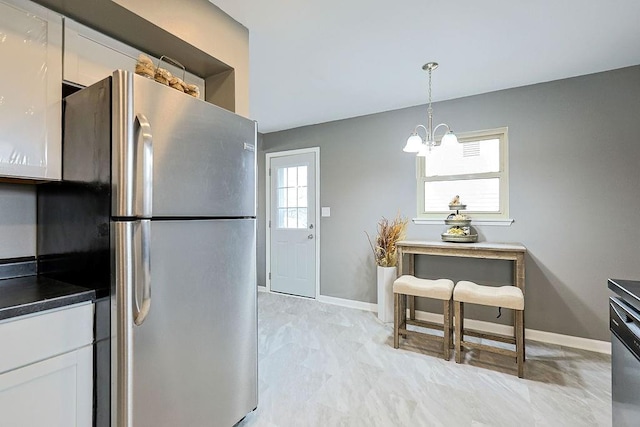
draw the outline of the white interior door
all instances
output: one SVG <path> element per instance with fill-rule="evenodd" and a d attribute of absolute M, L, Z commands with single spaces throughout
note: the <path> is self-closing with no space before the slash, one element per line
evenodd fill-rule
<path fill-rule="evenodd" d="M 270 246 L 270 290 L 290 294 L 314 298 L 316 297 L 317 247 L 317 215 L 316 172 L 317 151 L 285 155 L 285 153 L 271 157 L 268 163 L 270 174 Z"/>

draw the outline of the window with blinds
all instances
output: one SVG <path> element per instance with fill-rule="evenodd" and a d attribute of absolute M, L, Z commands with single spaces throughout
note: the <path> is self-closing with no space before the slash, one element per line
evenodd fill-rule
<path fill-rule="evenodd" d="M 458 135 L 458 143 L 440 145 L 432 149 L 426 157 L 418 159 L 418 215 L 423 218 L 442 219 L 450 212 L 448 205 L 454 196 L 459 195 L 462 202 L 468 206 L 465 213 L 477 219 L 484 218 L 508 218 L 508 161 L 507 128 L 489 130 Z"/>

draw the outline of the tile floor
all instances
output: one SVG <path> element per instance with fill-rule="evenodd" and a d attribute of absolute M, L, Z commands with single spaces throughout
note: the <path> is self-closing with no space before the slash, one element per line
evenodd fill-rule
<path fill-rule="evenodd" d="M 261 292 L 258 297 L 259 369 L 259 404 L 257 410 L 248 415 L 238 426 L 296 427 L 313 426 L 611 426 L 610 357 L 602 354 L 528 341 L 525 379 L 517 379 L 514 362 L 502 356 L 474 351 L 474 359 L 468 353 L 463 365 L 456 364 L 453 355 L 448 362 L 439 357 L 438 343 L 428 343 L 426 349 L 407 343 L 397 350 L 393 348 L 392 326 L 379 322 L 375 314 L 286 296 Z"/>

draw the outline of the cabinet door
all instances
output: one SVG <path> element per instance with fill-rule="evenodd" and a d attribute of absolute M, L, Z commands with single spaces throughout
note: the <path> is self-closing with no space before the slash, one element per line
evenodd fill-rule
<path fill-rule="evenodd" d="M 92 423 L 92 346 L 87 346 L 80 349 L 5 373 L 0 376 L 0 424 L 8 426 L 35 427 L 45 426 L 52 427 L 90 427 Z"/>
<path fill-rule="evenodd" d="M 0 0 L 0 95 L 0 176 L 6 177 L 57 180 L 61 179 L 61 92 L 62 70 L 62 17 L 50 11 L 27 1 L 13 0 Z"/>
<path fill-rule="evenodd" d="M 80 24 L 65 17 L 64 26 L 64 65 L 63 76 L 65 81 L 86 87 L 111 75 L 116 68 L 133 72 L 139 54 L 143 52 Z M 187 72 L 184 79 L 188 83 L 198 85 L 201 89 L 201 99 L 204 95 L 204 80 L 192 74 Z M 182 71 L 163 64 L 167 68 L 178 77 L 182 77 Z M 154 64 L 158 64 L 158 59 L 152 57 Z"/>

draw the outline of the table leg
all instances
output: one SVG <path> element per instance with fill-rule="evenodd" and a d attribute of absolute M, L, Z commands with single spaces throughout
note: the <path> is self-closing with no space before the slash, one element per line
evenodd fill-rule
<path fill-rule="evenodd" d="M 515 285 L 522 290 L 524 296 L 525 292 L 525 254 L 518 254 L 516 258 L 514 270 L 515 270 Z M 524 335 L 524 311 L 522 317 L 522 346 L 523 362 L 526 358 L 526 352 L 525 347 L 526 347 Z"/>
<path fill-rule="evenodd" d="M 409 266 L 409 272 L 408 274 L 416 276 L 415 275 L 415 254 L 409 254 L 409 258 L 408 262 Z"/>
<path fill-rule="evenodd" d="M 514 270 L 514 285 L 521 289 L 524 295 L 525 289 L 525 265 L 524 254 L 518 254 L 515 261 Z"/>

